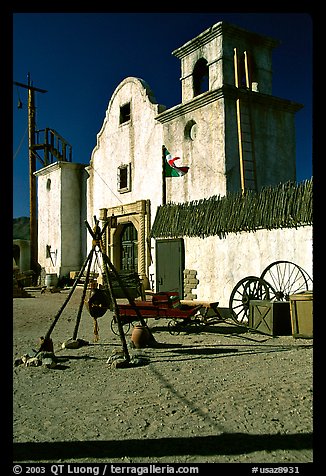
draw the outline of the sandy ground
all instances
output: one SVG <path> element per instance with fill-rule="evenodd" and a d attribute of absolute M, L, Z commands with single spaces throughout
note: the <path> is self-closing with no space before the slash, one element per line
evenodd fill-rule
<path fill-rule="evenodd" d="M 272 337 L 250 332 L 228 321 L 222 321 L 208 326 L 198 333 L 190 331 L 171 336 L 167 329 L 168 319 L 150 320 L 149 325 L 157 342 L 157 347 L 138 349 L 129 348 L 130 355 L 141 357 L 144 365 L 125 368 L 113 368 L 106 364 L 114 349 L 121 350 L 121 340 L 110 329 L 112 314 L 109 310 L 98 320 L 100 340 L 93 343 L 93 320 L 84 306 L 77 338 L 87 340 L 90 344 L 77 349 L 62 349 L 61 343 L 72 337 L 81 296 L 81 289 L 77 288 L 51 334 L 58 363 L 55 368 L 13 366 L 13 406 L 14 462 L 56 462 L 183 463 L 304 463 L 313 461 L 312 438 L 312 364 L 313 348 L 311 339 L 295 339 L 291 336 Z M 67 298 L 67 292 L 53 293 L 31 292 L 32 298 L 15 298 L 13 304 L 13 360 L 38 347 L 38 338 L 46 334 L 58 311 Z M 125 337 L 130 344 L 130 333 Z"/>

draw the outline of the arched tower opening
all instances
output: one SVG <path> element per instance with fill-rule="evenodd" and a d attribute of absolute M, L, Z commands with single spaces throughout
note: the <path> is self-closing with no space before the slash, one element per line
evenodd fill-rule
<path fill-rule="evenodd" d="M 193 71 L 193 91 L 194 97 L 201 94 L 209 89 L 209 72 L 208 63 L 206 59 L 200 58 L 195 64 Z"/>

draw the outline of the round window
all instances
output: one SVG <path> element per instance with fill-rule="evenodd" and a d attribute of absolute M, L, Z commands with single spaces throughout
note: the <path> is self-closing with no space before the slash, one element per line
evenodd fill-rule
<path fill-rule="evenodd" d="M 197 133 L 197 124 L 194 120 L 191 120 L 186 124 L 185 129 L 185 138 L 193 140 L 195 140 Z"/>

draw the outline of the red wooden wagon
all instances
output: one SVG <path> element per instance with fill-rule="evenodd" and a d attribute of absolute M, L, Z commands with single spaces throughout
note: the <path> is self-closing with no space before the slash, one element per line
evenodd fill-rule
<path fill-rule="evenodd" d="M 142 317 L 146 321 L 150 318 L 156 319 L 165 318 L 170 319 L 168 323 L 168 329 L 171 334 L 178 334 L 181 330 L 185 330 L 189 326 L 202 326 L 202 320 L 197 316 L 198 312 L 202 305 L 193 306 L 189 306 L 181 303 L 177 292 L 161 292 L 152 295 L 151 301 L 134 301 L 135 305 L 140 312 Z M 129 331 L 131 325 L 139 324 L 139 318 L 136 310 L 134 306 L 130 304 L 118 304 L 119 313 L 122 325 L 125 327 L 125 332 Z M 111 328 L 114 334 L 118 335 L 117 317 L 114 315 L 111 322 Z"/>

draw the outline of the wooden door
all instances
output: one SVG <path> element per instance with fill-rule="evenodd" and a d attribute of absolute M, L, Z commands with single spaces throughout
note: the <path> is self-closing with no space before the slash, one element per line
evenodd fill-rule
<path fill-rule="evenodd" d="M 183 298 L 183 282 L 184 260 L 184 243 L 182 239 L 173 239 L 169 240 L 156 240 L 156 292 L 167 291 L 179 292 L 180 298 Z"/>
<path fill-rule="evenodd" d="M 137 231 L 133 224 L 129 223 L 125 225 L 121 235 L 121 271 L 138 271 L 138 242 Z"/>

